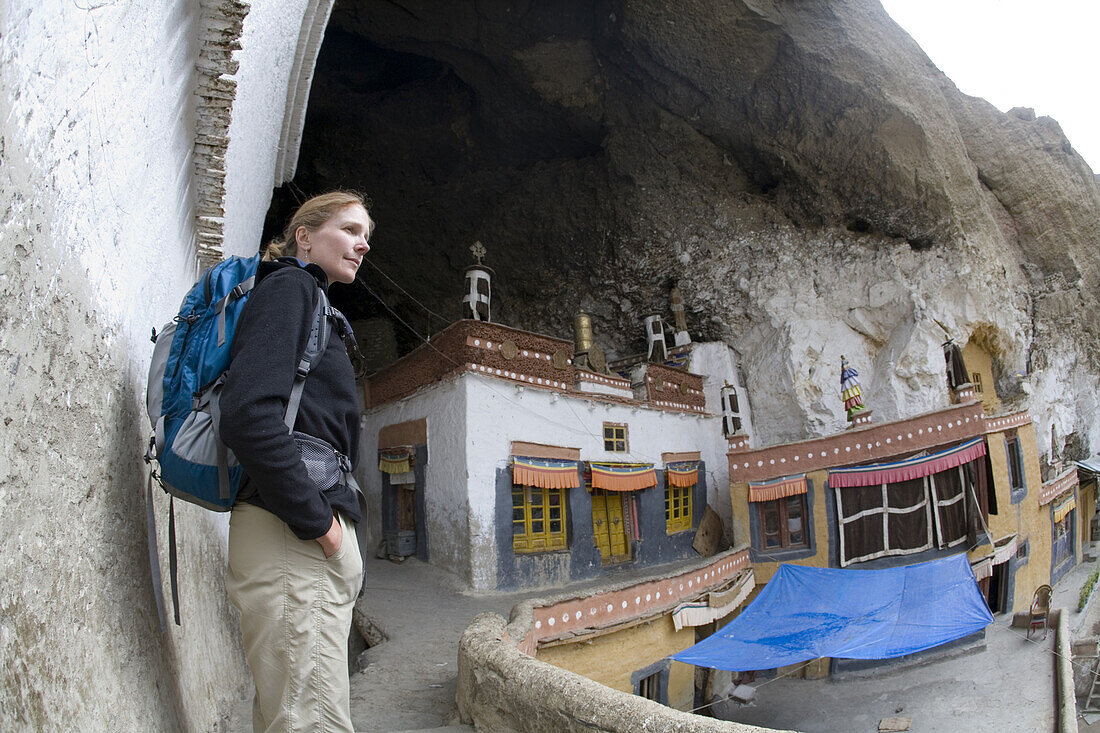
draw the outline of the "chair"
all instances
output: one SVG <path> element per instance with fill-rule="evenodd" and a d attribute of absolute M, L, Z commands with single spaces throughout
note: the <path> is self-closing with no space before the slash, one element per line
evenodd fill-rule
<path fill-rule="evenodd" d="M 1029 628 L 1027 634 L 1028 639 L 1033 631 L 1040 627 L 1043 631 L 1043 639 L 1046 639 L 1047 627 L 1047 618 L 1050 607 L 1050 602 L 1052 589 L 1050 585 L 1045 584 L 1040 586 L 1035 590 L 1029 614 Z"/>

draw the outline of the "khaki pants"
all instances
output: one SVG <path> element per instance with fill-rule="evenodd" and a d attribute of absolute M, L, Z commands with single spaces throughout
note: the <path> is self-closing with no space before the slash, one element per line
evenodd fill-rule
<path fill-rule="evenodd" d="M 242 502 L 233 508 L 230 523 L 227 588 L 231 602 L 240 610 L 243 645 L 256 688 L 253 712 L 254 733 L 282 731 L 328 731 L 351 732 L 347 651 L 353 607 L 360 587 L 363 567 L 356 540 L 355 525 L 337 512 L 344 536 L 339 550 L 326 560 L 319 542 L 299 540 L 285 523 L 266 510 Z"/>

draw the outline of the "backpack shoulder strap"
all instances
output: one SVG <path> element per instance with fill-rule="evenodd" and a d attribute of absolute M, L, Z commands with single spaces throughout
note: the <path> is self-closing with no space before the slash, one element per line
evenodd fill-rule
<path fill-rule="evenodd" d="M 313 323 L 304 353 L 297 366 L 294 384 L 288 402 L 284 420 L 288 430 L 293 431 L 301 402 L 305 381 L 315 362 L 319 359 L 326 349 L 331 330 L 330 317 L 335 310 L 331 306 L 324 290 L 318 286 L 317 291 L 318 296 L 314 312 Z"/>

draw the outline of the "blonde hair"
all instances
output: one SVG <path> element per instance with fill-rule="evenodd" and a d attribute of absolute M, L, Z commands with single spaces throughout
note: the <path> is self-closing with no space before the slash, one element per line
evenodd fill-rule
<path fill-rule="evenodd" d="M 270 241 L 265 250 L 263 258 L 266 262 L 282 256 L 297 256 L 297 246 L 296 233 L 299 228 L 304 226 L 308 231 L 315 231 L 325 224 L 338 210 L 350 205 L 358 205 L 367 210 L 368 204 L 363 196 L 355 192 L 338 190 L 313 197 L 304 202 L 294 213 L 281 236 Z M 368 216 L 370 229 L 367 236 L 374 229 L 374 221 Z"/>

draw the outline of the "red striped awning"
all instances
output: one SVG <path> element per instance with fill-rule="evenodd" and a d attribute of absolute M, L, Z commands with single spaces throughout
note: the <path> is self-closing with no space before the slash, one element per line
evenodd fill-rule
<path fill-rule="evenodd" d="M 669 485 L 676 487 L 689 487 L 698 484 L 698 475 L 699 461 L 691 461 L 689 462 L 671 463 L 666 465 L 666 474 Z"/>
<path fill-rule="evenodd" d="M 652 464 L 635 464 L 599 463 L 591 462 L 590 465 L 592 481 L 592 487 L 613 491 L 631 491 L 643 489 L 657 485 L 656 473 Z"/>
<path fill-rule="evenodd" d="M 578 462 L 569 460 L 536 458 L 531 457 L 513 456 L 513 480 L 516 485 L 524 485 L 555 489 L 580 487 L 580 480 L 578 470 Z"/>
<path fill-rule="evenodd" d="M 755 502 L 770 501 L 791 496 L 807 493 L 808 487 L 805 474 L 781 478 L 776 480 L 749 484 L 749 502 Z"/>
<path fill-rule="evenodd" d="M 938 453 L 894 462 L 829 470 L 829 486 L 842 488 L 847 487 L 871 486 L 887 483 L 895 483 L 920 478 L 962 465 L 986 455 L 986 446 L 982 437 L 978 437 Z"/>

